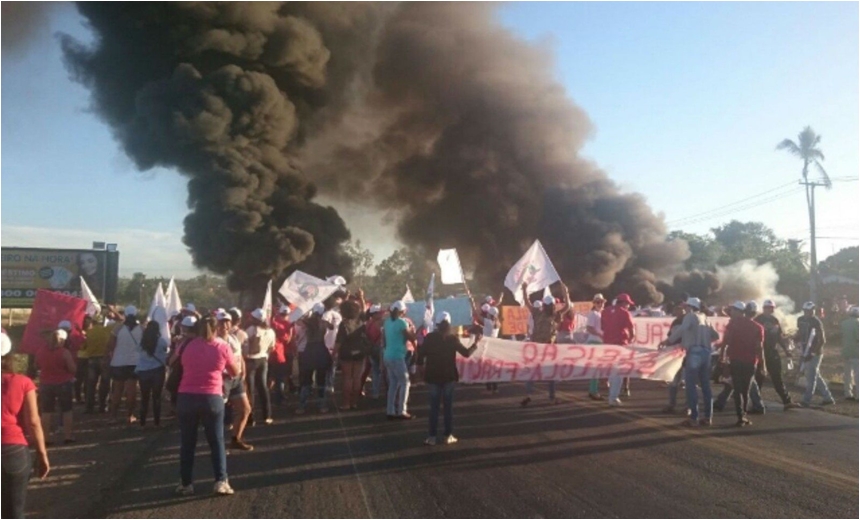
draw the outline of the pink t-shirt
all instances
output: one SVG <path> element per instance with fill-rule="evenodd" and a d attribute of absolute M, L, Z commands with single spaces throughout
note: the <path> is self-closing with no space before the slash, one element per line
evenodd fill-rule
<path fill-rule="evenodd" d="M 195 338 L 184 349 L 181 360 L 183 368 L 183 372 L 178 393 L 214 395 L 222 395 L 222 373 L 227 365 L 231 363 L 231 350 L 228 344 L 221 339 L 215 338 L 210 343 L 201 338 Z"/>

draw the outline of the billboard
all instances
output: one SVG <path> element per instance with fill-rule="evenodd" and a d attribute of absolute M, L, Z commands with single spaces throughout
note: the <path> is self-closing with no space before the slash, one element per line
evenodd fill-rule
<path fill-rule="evenodd" d="M 99 300 L 114 304 L 116 292 L 118 271 L 118 252 L 111 252 L 103 250 L 81 250 L 57 249 L 3 247 L 0 256 L 0 287 L 2 298 L 2 308 L 30 308 L 33 304 L 37 290 L 42 289 L 77 297 L 81 296 L 81 279 L 82 277 Z"/>

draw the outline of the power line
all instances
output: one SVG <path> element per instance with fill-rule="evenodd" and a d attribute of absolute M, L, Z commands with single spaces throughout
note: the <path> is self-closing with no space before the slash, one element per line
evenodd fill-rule
<path fill-rule="evenodd" d="M 728 215 L 764 205 L 787 197 L 803 191 L 803 188 L 797 187 L 789 191 L 777 194 L 765 199 L 751 201 L 746 204 L 740 206 L 727 208 L 717 213 L 704 214 L 698 218 L 689 218 L 680 224 L 685 226 L 716 219 Z M 680 225 L 676 222 L 669 224 L 675 226 Z"/>
<path fill-rule="evenodd" d="M 763 196 L 768 195 L 788 187 L 793 187 L 793 191 L 797 189 L 795 180 L 749 197 L 724 205 L 686 217 L 674 220 L 667 223 L 669 225 L 674 225 L 682 223 L 689 220 L 697 220 L 712 213 L 721 212 L 733 207 Z"/>

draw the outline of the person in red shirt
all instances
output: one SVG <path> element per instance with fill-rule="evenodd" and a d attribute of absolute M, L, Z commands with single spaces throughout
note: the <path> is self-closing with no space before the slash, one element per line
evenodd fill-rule
<path fill-rule="evenodd" d="M 65 347 L 71 352 L 77 368 L 73 390 L 73 397 L 75 402 L 79 403 L 83 403 L 83 386 L 86 380 L 88 367 L 86 358 L 82 359 L 78 359 L 78 352 L 82 349 L 86 342 L 86 320 L 91 318 L 87 315 L 84 320 L 84 328 L 75 327 L 69 320 L 63 320 L 58 324 L 57 328 L 67 331 L 68 337 L 65 343 Z"/>
<path fill-rule="evenodd" d="M 32 461 L 27 439 L 24 433 L 25 426 L 30 430 L 38 459 L 37 474 L 42 480 L 48 475 L 50 468 L 44 435 L 38 411 L 36 386 L 30 378 L 24 375 L 15 373 L 13 366 L 14 361 L 11 354 L 12 344 L 4 330 L 0 336 L 0 354 L 2 360 L 2 423 L 0 430 L 2 449 L 2 459 L 0 463 L 2 467 L 2 478 L 0 482 L 2 489 L 2 507 L 0 511 L 1 518 L 24 518 L 28 482 L 32 468 Z"/>
<path fill-rule="evenodd" d="M 384 381 L 385 377 L 385 371 L 381 359 L 382 331 L 382 325 L 385 315 L 380 305 L 371 305 L 367 312 L 366 318 L 367 318 L 365 329 L 368 338 L 372 344 L 371 354 L 368 357 L 369 367 L 362 375 L 361 385 L 362 393 L 368 376 L 372 376 L 371 387 L 371 399 L 378 400 L 384 389 L 387 393 L 387 386 Z"/>
<path fill-rule="evenodd" d="M 627 293 L 620 293 L 615 300 L 615 304 L 603 310 L 601 317 L 601 326 L 603 333 L 603 342 L 607 344 L 626 346 L 635 338 L 635 329 L 629 308 L 635 304 Z M 609 401 L 609 406 L 618 406 L 622 404 L 619 398 L 622 388 L 622 377 L 612 376 L 608 379 L 610 384 Z M 626 383 L 625 395 L 629 397 L 629 378 Z"/>
<path fill-rule="evenodd" d="M 289 318 L 290 308 L 286 305 L 281 305 L 278 314 L 273 317 L 271 325 L 275 335 L 275 346 L 269 357 L 269 374 L 273 384 L 274 398 L 276 405 L 282 405 L 286 397 L 287 383 L 290 393 L 294 388 L 292 381 L 292 362 L 293 358 L 290 354 L 291 341 L 293 332 L 293 325 Z"/>
<path fill-rule="evenodd" d="M 751 421 L 747 417 L 747 409 L 752 381 L 755 374 L 757 365 L 764 360 L 763 354 L 764 328 L 752 319 L 755 315 L 755 311 L 750 308 L 744 306 L 743 302 L 737 302 L 732 308 L 732 319 L 726 329 L 724 337 L 724 342 L 727 346 L 725 354 L 729 359 L 736 412 L 738 419 L 736 425 L 740 427 L 751 425 Z M 762 367 L 762 373 L 766 376 L 767 372 L 766 367 Z"/>
<path fill-rule="evenodd" d="M 40 406 L 47 429 L 50 430 L 57 403 L 62 413 L 64 444 L 69 444 L 75 441 L 72 435 L 73 425 L 72 396 L 76 367 L 71 352 L 64 346 L 69 334 L 64 329 L 58 329 L 51 335 L 47 346 L 40 349 L 36 355 L 36 363 L 40 370 Z"/>

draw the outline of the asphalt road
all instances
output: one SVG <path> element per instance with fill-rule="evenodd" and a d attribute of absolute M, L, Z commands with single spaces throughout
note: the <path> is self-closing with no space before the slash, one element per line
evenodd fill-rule
<path fill-rule="evenodd" d="M 252 427 L 246 438 L 257 447 L 253 452 L 230 454 L 227 466 L 236 495 L 225 497 L 211 496 L 212 472 L 202 434 L 195 468 L 197 495 L 179 498 L 171 494 L 178 481 L 178 430 L 174 425 L 157 432 L 142 433 L 122 428 L 109 434 L 118 463 L 96 471 L 102 482 L 94 489 L 84 463 L 73 463 L 76 458 L 93 459 L 104 453 L 98 442 L 67 451 L 53 478 L 59 481 L 37 484 L 30 500 L 48 500 L 59 485 L 68 498 L 62 509 L 40 509 L 34 514 L 56 516 L 189 518 L 416 517 L 492 518 L 577 517 L 858 517 L 858 419 L 808 409 L 784 412 L 775 404 L 765 416 L 753 416 L 753 427 L 735 428 L 733 413 L 719 413 L 712 428 L 691 430 L 677 426 L 682 418 L 658 412 L 665 403 L 665 390 L 660 384 L 633 381 L 633 395 L 620 410 L 585 399 L 585 384 L 561 384 L 562 405 L 550 405 L 539 385 L 531 406 L 521 409 L 522 385 L 501 385 L 499 394 L 490 396 L 480 387 L 459 386 L 455 399 L 455 432 L 461 442 L 448 446 L 425 447 L 427 396 L 423 387 L 415 388 L 410 399 L 416 421 L 387 422 L 380 402 L 359 411 L 293 416 L 290 408 L 277 409 L 275 425 Z"/>

